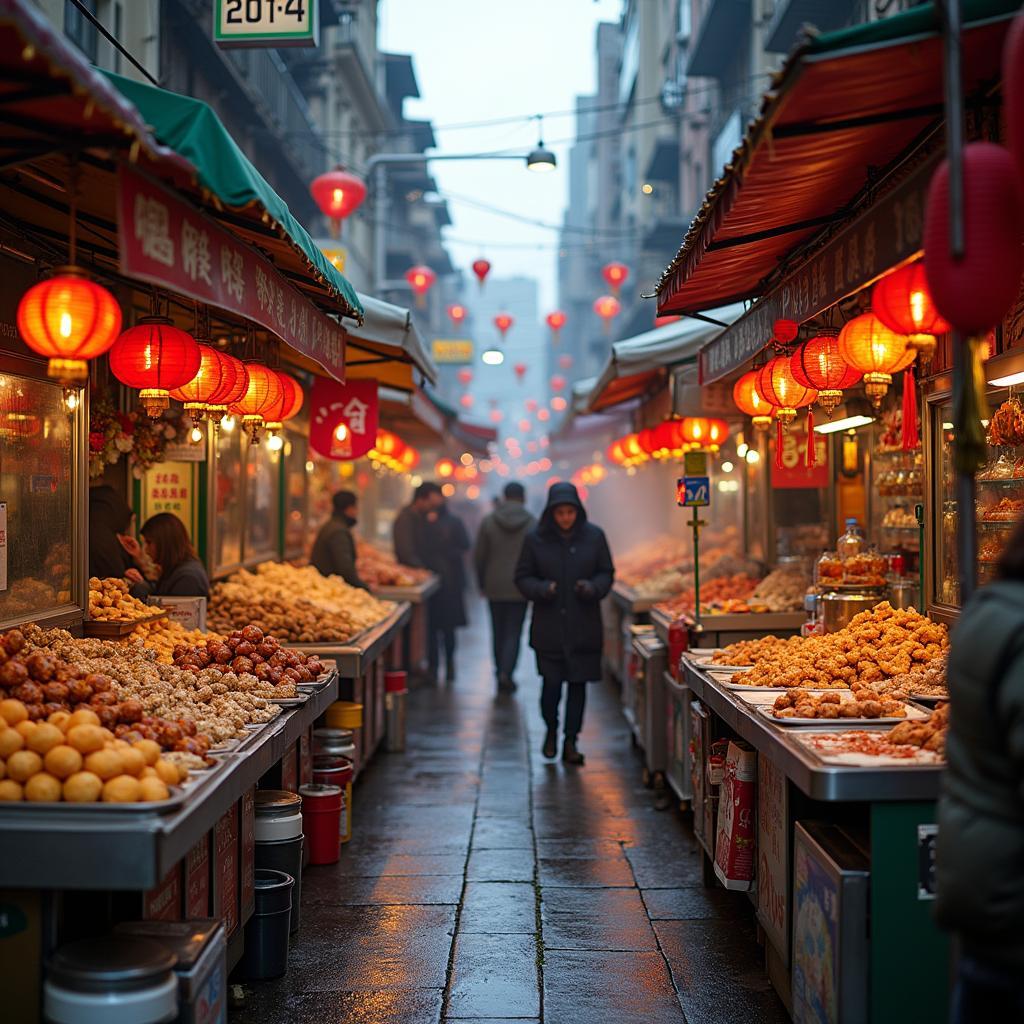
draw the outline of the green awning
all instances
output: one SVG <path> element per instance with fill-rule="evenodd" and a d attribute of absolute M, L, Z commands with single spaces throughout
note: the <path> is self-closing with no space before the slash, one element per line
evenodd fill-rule
<path fill-rule="evenodd" d="M 362 320 L 362 306 L 355 290 L 330 262 L 290 211 L 287 205 L 242 152 L 211 107 L 203 101 L 138 82 L 110 72 L 104 72 L 124 96 L 134 104 L 157 140 L 191 163 L 199 185 L 224 206 L 240 210 L 254 205 L 266 212 L 292 244 L 305 258 L 337 299 L 347 315 Z"/>

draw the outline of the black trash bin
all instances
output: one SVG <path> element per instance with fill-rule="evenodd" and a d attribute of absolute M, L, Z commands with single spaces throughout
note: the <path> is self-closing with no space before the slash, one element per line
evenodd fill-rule
<path fill-rule="evenodd" d="M 244 952 L 238 968 L 241 977 L 248 980 L 261 980 L 279 977 L 286 972 L 294 879 L 286 873 L 267 869 L 255 869 L 255 910 L 244 930 Z"/>

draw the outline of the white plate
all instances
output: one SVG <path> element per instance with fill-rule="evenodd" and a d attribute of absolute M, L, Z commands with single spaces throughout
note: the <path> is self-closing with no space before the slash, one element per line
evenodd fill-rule
<path fill-rule="evenodd" d="M 904 721 L 923 720 L 929 717 L 929 714 L 910 705 L 906 705 L 907 713 L 904 717 L 850 718 L 825 719 L 821 718 L 777 718 L 772 712 L 772 707 L 765 705 L 758 705 L 757 712 L 770 721 L 777 725 L 789 727 L 794 726 L 813 726 L 822 727 L 826 722 L 833 726 L 860 726 L 876 724 L 895 725 Z"/>

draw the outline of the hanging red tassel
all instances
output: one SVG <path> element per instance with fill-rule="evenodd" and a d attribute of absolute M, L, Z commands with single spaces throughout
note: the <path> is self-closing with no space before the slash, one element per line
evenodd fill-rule
<path fill-rule="evenodd" d="M 781 419 L 777 417 L 776 421 L 777 431 L 776 441 L 775 464 L 780 471 L 784 468 L 783 459 L 783 423 Z"/>
<path fill-rule="evenodd" d="M 902 442 L 901 446 L 903 451 L 914 451 L 920 446 L 920 440 L 917 422 L 918 410 L 915 375 L 912 366 L 904 370 L 903 379 L 902 425 Z"/>
<path fill-rule="evenodd" d="M 816 465 L 816 458 L 814 432 L 814 425 L 813 408 L 809 406 L 807 415 L 806 430 L 805 464 L 807 468 L 814 468 Z"/>

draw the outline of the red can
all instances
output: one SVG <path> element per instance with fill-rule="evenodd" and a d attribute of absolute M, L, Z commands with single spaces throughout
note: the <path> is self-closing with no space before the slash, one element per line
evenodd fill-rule
<path fill-rule="evenodd" d="M 396 693 L 403 693 L 407 692 L 407 673 L 404 671 L 387 671 L 384 676 L 385 688 L 385 692 L 389 694 Z"/>
<path fill-rule="evenodd" d="M 679 681 L 680 677 L 680 657 L 689 648 L 689 622 L 685 617 L 681 616 L 674 619 L 671 623 L 668 630 L 669 652 L 669 671 L 673 678 Z"/>
<path fill-rule="evenodd" d="M 352 836 L 352 798 L 354 771 L 353 762 L 348 758 L 341 756 L 322 755 L 314 758 L 313 776 L 316 784 L 339 786 L 343 789 L 342 810 L 339 822 L 339 841 L 345 844 Z"/>
<path fill-rule="evenodd" d="M 317 865 L 336 863 L 340 855 L 339 832 L 343 801 L 341 786 L 314 783 L 301 786 L 303 831 L 310 854 L 310 864 Z"/>

